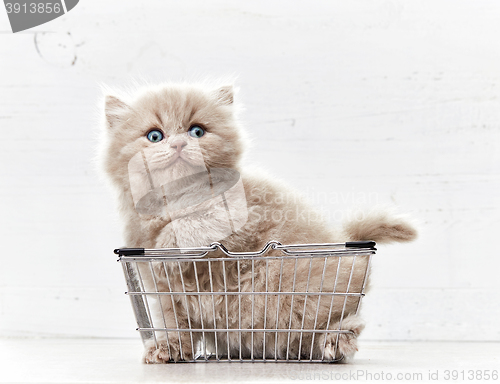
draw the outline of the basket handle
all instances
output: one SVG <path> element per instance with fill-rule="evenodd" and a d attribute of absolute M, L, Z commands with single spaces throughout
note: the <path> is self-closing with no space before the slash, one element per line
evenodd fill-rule
<path fill-rule="evenodd" d="M 254 252 L 230 252 L 223 244 L 216 242 L 212 243 L 210 247 L 188 248 L 153 249 L 135 248 L 125 248 L 115 249 L 114 253 L 120 256 L 143 256 L 147 255 L 152 256 L 168 255 L 186 257 L 202 257 L 212 251 L 219 249 L 228 256 L 233 257 L 242 257 L 261 256 L 267 253 L 269 249 L 273 249 L 280 250 L 284 253 L 289 255 L 325 253 L 343 251 L 338 247 L 376 250 L 374 241 L 360 241 L 341 243 L 305 244 L 282 245 L 279 241 L 269 241 L 262 250 Z"/>
<path fill-rule="evenodd" d="M 365 248 L 374 249 L 376 245 L 376 242 L 374 241 L 355 241 L 353 242 L 346 242 L 345 245 L 346 248 Z"/>
<path fill-rule="evenodd" d="M 143 248 L 119 248 L 121 249 L 116 249 L 115 248 L 114 253 L 120 256 L 133 256 L 138 255 L 142 256 L 145 255 L 145 249 Z"/>

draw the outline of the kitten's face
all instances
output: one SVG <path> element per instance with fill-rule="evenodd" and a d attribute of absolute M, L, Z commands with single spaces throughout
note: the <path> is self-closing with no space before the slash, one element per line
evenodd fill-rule
<path fill-rule="evenodd" d="M 105 154 L 105 169 L 116 184 L 125 189 L 130 186 L 129 172 L 135 165 L 147 160 L 147 170 L 149 179 L 157 177 L 166 177 L 171 180 L 212 168 L 236 168 L 241 155 L 242 147 L 239 132 L 233 111 L 233 91 L 231 86 L 208 91 L 200 87 L 179 85 L 167 85 L 150 89 L 142 93 L 132 102 L 127 104 L 113 96 L 106 97 L 106 119 L 108 142 Z"/>

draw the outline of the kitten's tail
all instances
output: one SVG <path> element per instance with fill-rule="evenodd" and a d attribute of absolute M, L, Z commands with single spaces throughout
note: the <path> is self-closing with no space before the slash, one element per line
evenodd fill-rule
<path fill-rule="evenodd" d="M 375 210 L 367 213 L 358 212 L 348 221 L 344 224 L 343 229 L 344 235 L 351 241 L 359 241 L 372 240 L 378 243 L 405 242 L 413 241 L 417 236 L 417 231 L 412 224 L 407 221 L 404 216 L 396 215 L 389 210 Z"/>

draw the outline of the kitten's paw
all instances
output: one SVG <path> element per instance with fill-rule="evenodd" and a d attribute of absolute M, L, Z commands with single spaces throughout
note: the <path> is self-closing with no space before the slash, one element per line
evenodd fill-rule
<path fill-rule="evenodd" d="M 358 349 L 357 346 L 357 339 L 359 335 L 364 328 L 364 322 L 356 316 L 347 316 L 342 322 L 341 329 L 345 331 L 349 331 L 349 333 L 329 334 L 326 337 L 326 342 L 324 352 L 324 360 L 333 360 L 348 359 L 352 358 Z M 332 329 L 339 328 L 338 322 Z"/>
<path fill-rule="evenodd" d="M 338 335 L 338 342 L 337 341 L 337 334 L 327 336 L 327 340 L 324 351 L 324 360 L 339 360 L 344 358 L 348 359 L 353 357 L 356 351 L 358 350 L 357 345 L 357 337 L 352 333 L 342 333 Z M 336 349 L 335 347 L 338 343 L 338 347 Z"/>
<path fill-rule="evenodd" d="M 153 341 L 149 341 L 145 347 L 145 351 L 143 359 L 144 363 L 149 364 L 159 364 L 179 361 L 182 360 L 192 360 L 192 355 L 191 351 L 187 352 L 183 350 L 182 353 L 178 344 L 172 342 L 168 343 L 165 341 L 157 341 L 156 346 Z"/>
<path fill-rule="evenodd" d="M 166 342 L 158 342 L 157 346 L 153 345 L 155 344 L 146 346 L 146 347 L 143 359 L 146 364 L 164 363 L 168 363 L 170 360 L 170 355 L 168 346 Z M 150 344 L 152 343 L 147 343 Z"/>

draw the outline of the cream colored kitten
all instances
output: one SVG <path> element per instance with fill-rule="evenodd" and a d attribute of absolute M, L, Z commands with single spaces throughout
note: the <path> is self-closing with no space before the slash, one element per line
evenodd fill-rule
<path fill-rule="evenodd" d="M 221 242 L 227 249 L 236 252 L 261 250 L 269 240 L 277 240 L 283 244 L 316 243 L 373 240 L 380 243 L 394 241 L 409 241 L 415 239 L 416 231 L 401 218 L 382 212 L 365 215 L 363 219 L 348 222 L 341 231 L 334 232 L 317 213 L 284 185 L 260 174 L 250 174 L 241 169 L 240 162 L 244 144 L 240 127 L 236 118 L 232 86 L 213 87 L 187 84 L 163 84 L 142 90 L 133 96 L 105 96 L 105 131 L 103 139 L 103 162 L 105 170 L 118 192 L 121 213 L 125 226 L 126 247 L 158 248 L 206 246 L 215 241 Z M 222 301 L 217 303 L 214 312 L 210 298 L 203 295 L 201 304 L 179 300 L 175 305 L 164 295 L 161 302 L 162 314 L 157 307 L 156 318 L 164 318 L 167 328 L 194 326 L 202 315 L 208 325 L 214 320 L 238 329 L 238 305 L 234 295 L 229 298 L 229 315 L 226 319 Z M 302 353 L 318 358 L 334 359 L 343 355 L 350 357 L 356 352 L 356 339 L 363 328 L 363 323 L 356 314 L 357 298 L 348 299 L 343 320 L 341 318 L 341 302 L 335 302 L 329 329 L 335 329 L 342 320 L 342 328 L 353 332 L 341 335 L 338 350 L 334 351 L 335 336 L 321 334 L 314 343 L 305 334 Z M 265 320 L 269 324 L 279 323 L 282 328 L 300 328 L 301 324 L 311 327 L 317 310 L 319 324 L 326 324 L 330 302 L 310 298 L 303 318 L 304 297 L 297 296 L 293 305 L 287 297 L 280 304 L 280 310 L 294 315 L 276 319 L 277 302 L 271 296 L 266 304 L 268 318 L 257 312 L 253 321 L 254 328 L 263 328 Z M 145 362 L 154 363 L 192 359 L 192 341 L 188 334 L 180 336 L 176 333 L 156 345 L 146 345 Z M 264 346 L 263 336 L 256 333 L 252 344 L 247 336 L 243 335 L 242 356 L 249 356 L 254 344 L 254 356 L 284 356 L 287 342 L 285 333 L 268 337 Z M 169 291 L 165 277 L 168 272 L 172 290 L 182 290 L 179 271 L 166 271 L 167 266 L 157 263 L 154 267 L 154 278 L 148 270 L 141 271 L 149 287 L 156 281 L 159 289 Z M 238 332 L 232 332 L 230 338 L 223 334 L 218 340 L 220 349 L 239 354 Z M 338 269 L 338 277 L 331 273 L 324 278 L 326 282 L 337 279 L 339 289 L 347 284 L 351 266 L 343 264 Z M 251 328 L 250 299 L 247 294 L 241 300 L 242 321 L 241 328 Z M 296 290 L 304 289 L 310 261 L 298 262 Z M 361 288 L 366 263 L 360 262 L 353 273 L 351 285 L 355 290 Z M 309 290 L 320 284 L 322 262 L 313 262 Z M 279 264 L 269 262 L 269 287 L 277 286 Z M 183 271 L 186 286 L 195 289 L 191 263 Z M 248 268 L 241 269 L 242 291 L 251 290 Z M 298 355 L 298 335 L 291 334 L 291 357 Z M 198 270 L 199 284 L 204 288 L 208 283 L 208 271 Z M 262 284 L 263 263 L 256 263 L 256 284 Z M 285 273 L 282 280 L 282 291 L 291 290 L 291 277 Z M 228 274 L 227 289 L 235 288 L 237 271 Z M 214 290 L 224 290 L 222 278 L 213 278 Z M 255 297 L 254 306 L 262 310 L 264 297 Z M 215 277 L 224 275 L 219 266 L 211 272 Z M 174 309 L 180 324 L 174 322 Z M 217 252 L 209 256 L 222 257 Z M 191 309 L 188 316 L 186 305 Z"/>

